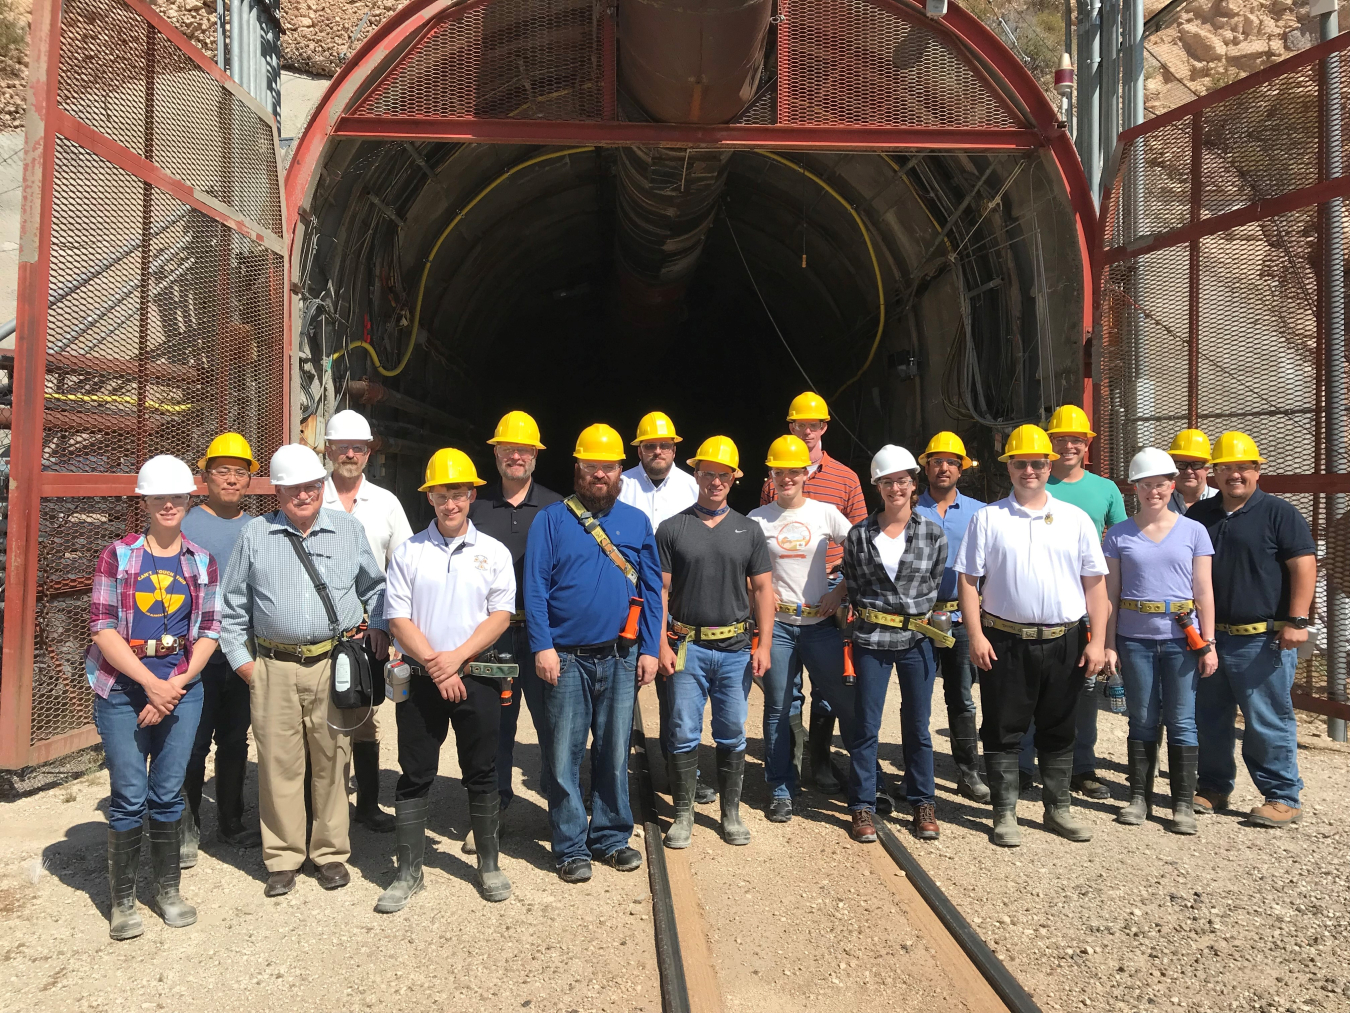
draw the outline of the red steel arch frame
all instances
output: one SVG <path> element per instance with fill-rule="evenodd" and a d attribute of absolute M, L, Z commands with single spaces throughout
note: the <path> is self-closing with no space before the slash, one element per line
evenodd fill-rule
<path fill-rule="evenodd" d="M 1084 403 L 1090 413 L 1093 407 L 1090 361 L 1099 244 L 1096 206 L 1072 140 L 1043 91 L 1017 57 L 979 20 L 953 2 L 942 19 L 927 18 L 922 7 L 907 0 L 868 0 L 874 7 L 912 23 L 922 23 L 978 77 L 1022 126 L 1014 129 L 841 124 L 703 125 L 619 121 L 614 115 L 614 18 L 604 19 L 606 83 L 605 118 L 599 121 L 357 116 L 353 112 L 387 75 L 398 72 L 400 59 L 439 23 L 489 4 L 492 0 L 413 0 L 380 25 L 337 72 L 295 146 L 286 176 L 286 206 L 292 254 L 304 230 L 314 186 L 332 144 L 349 139 L 408 140 L 491 143 L 617 146 L 647 144 L 709 148 L 751 148 L 875 152 L 929 149 L 992 151 L 1048 149 L 1059 169 L 1077 223 L 1083 286 Z M 780 34 L 780 73 L 786 71 L 785 38 Z M 790 0 L 779 0 L 779 13 L 786 11 Z"/>

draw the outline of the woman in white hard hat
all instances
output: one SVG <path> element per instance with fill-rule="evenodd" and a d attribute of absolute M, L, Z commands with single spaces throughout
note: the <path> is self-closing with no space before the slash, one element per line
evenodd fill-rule
<path fill-rule="evenodd" d="M 1197 832 L 1193 808 L 1198 766 L 1198 743 L 1195 712 L 1198 679 L 1214 674 L 1218 659 L 1213 647 L 1215 618 L 1211 572 L 1213 549 L 1206 527 L 1169 509 L 1178 469 L 1170 456 L 1158 448 L 1144 448 L 1132 459 L 1128 473 L 1140 505 L 1134 516 L 1108 529 L 1102 546 L 1108 564 L 1107 587 L 1112 606 L 1105 633 L 1108 666 L 1121 665 L 1129 720 L 1127 748 L 1131 801 L 1116 817 L 1118 824 L 1141 825 L 1151 813 L 1151 793 L 1162 724 L 1166 723 L 1173 816 L 1169 829 L 1183 835 Z"/>
<path fill-rule="evenodd" d="M 940 525 L 915 511 L 917 462 L 906 448 L 887 444 L 871 460 L 871 480 L 881 494 L 884 507 L 853 527 L 846 538 L 843 569 L 854 620 L 852 639 L 857 684 L 851 708 L 845 707 L 844 733 L 852 761 L 847 793 L 853 817 L 851 836 L 862 844 L 875 842 L 876 779 L 878 736 L 892 667 L 900 681 L 905 794 L 913 812 L 913 833 L 921 839 L 937 839 L 939 831 L 936 819 L 932 745 L 929 724 L 936 665 L 932 638 L 950 647 L 951 636 L 926 624 L 941 583 L 947 557 L 946 537 Z"/>
<path fill-rule="evenodd" d="M 180 528 L 196 484 L 188 465 L 170 455 L 150 458 L 140 470 L 135 491 L 141 495 L 150 520 L 145 532 L 127 535 L 105 547 L 98 560 L 92 586 L 90 632 L 93 641 L 86 654 L 86 672 L 95 693 L 93 715 L 103 743 L 110 774 L 109 838 L 110 934 L 116 940 L 138 937 L 144 929 L 135 905 L 135 889 L 142 842 L 142 823 L 148 811 L 156 906 L 167 925 L 180 928 L 196 922 L 196 910 L 179 896 L 180 827 L 184 805 L 181 792 L 202 706 L 201 672 L 217 646 L 220 630 L 217 565 L 208 552 L 182 536 Z"/>

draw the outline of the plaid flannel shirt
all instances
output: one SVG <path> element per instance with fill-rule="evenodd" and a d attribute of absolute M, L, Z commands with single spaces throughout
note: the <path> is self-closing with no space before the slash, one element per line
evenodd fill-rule
<path fill-rule="evenodd" d="M 93 576 L 89 630 L 91 635 L 106 629 L 113 629 L 125 640 L 130 640 L 135 604 L 135 587 L 142 564 L 145 542 L 144 534 L 132 533 L 108 545 L 100 554 Z M 184 579 L 188 586 L 191 602 L 189 643 L 182 660 L 173 674 L 177 675 L 186 669 L 193 645 L 201 637 L 220 640 L 219 580 L 216 562 L 207 551 L 183 536 L 180 554 Z M 85 659 L 86 675 L 94 691 L 105 700 L 120 674 L 103 656 L 97 646 L 90 644 Z"/>
<path fill-rule="evenodd" d="M 905 528 L 905 547 L 893 582 L 885 568 L 874 540 L 880 529 L 876 513 L 855 525 L 848 533 L 844 546 L 843 569 L 849 600 L 855 609 L 865 608 L 897 615 L 923 616 L 931 610 L 936 600 L 947 559 L 947 541 L 941 526 L 915 510 Z M 914 645 L 923 634 L 864 621 L 859 615 L 854 626 L 853 640 L 856 645 L 878 650 L 904 650 Z"/>

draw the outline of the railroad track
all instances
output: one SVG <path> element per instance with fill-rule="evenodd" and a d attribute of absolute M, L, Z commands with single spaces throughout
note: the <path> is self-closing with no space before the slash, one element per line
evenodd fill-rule
<path fill-rule="evenodd" d="M 662 843 L 663 826 L 668 825 L 668 808 L 656 792 L 665 787 L 662 753 L 656 742 L 655 693 L 647 691 L 640 695 L 634 723 L 634 744 L 639 755 L 637 817 L 643 827 L 648 872 L 651 889 L 656 952 L 664 1013 L 718 1013 L 725 1008 L 704 918 L 690 866 L 691 851 L 667 852 Z M 884 887 L 900 893 L 910 924 L 933 952 L 966 1009 L 1010 1013 L 1041 1013 L 1038 1005 L 916 860 L 886 819 L 877 819 L 878 849 L 866 848 L 880 888 L 888 869 L 901 872 L 901 888 L 887 882 Z M 720 846 L 705 838 L 695 843 L 708 847 Z"/>

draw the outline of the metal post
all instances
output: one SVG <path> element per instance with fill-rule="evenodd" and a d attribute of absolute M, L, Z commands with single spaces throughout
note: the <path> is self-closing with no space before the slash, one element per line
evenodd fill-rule
<path fill-rule="evenodd" d="M 216 63 L 222 69 L 226 69 L 227 61 L 226 30 L 226 15 L 225 0 L 216 0 L 216 34 L 217 46 Z"/>
<path fill-rule="evenodd" d="M 1120 130 L 1120 30 L 1121 0 L 1101 0 L 1100 78 L 1098 88 L 1100 110 L 1099 117 L 1100 142 L 1099 165 L 1108 164 L 1117 142 Z"/>
<path fill-rule="evenodd" d="M 1074 11 L 1074 0 L 1063 0 L 1063 53 L 1059 70 L 1073 69 L 1074 40 L 1073 15 Z M 1073 131 L 1073 99 L 1071 91 L 1061 91 L 1061 118 Z M 1055 84 L 1061 83 L 1057 74 Z"/>
<path fill-rule="evenodd" d="M 1344 474 L 1348 469 L 1346 403 L 1346 341 L 1344 295 L 1344 246 L 1342 201 L 1338 198 L 1323 204 L 1324 246 L 1326 411 L 1326 472 Z M 1340 588 L 1327 573 L 1327 671 L 1329 699 L 1345 702 L 1350 627 L 1350 588 Z M 1325 134 L 1324 178 L 1333 179 L 1342 176 L 1342 155 L 1340 54 L 1329 54 L 1322 62 Z M 1339 34 L 1337 7 L 1334 0 L 1311 5 L 1319 16 L 1320 41 L 1329 41 Z M 1347 495 L 1328 494 L 1327 529 L 1338 522 L 1347 512 Z M 1343 743 L 1347 738 L 1347 722 L 1342 718 L 1328 717 L 1328 738 Z"/>
<path fill-rule="evenodd" d="M 1148 360 L 1143 309 L 1146 297 L 1143 257 L 1136 257 L 1129 262 L 1128 288 L 1131 304 L 1127 311 L 1127 338 L 1132 360 L 1135 416 L 1128 430 L 1133 432 L 1134 438 L 1127 451 L 1132 454 L 1136 447 L 1155 444 L 1154 423 L 1140 424 L 1137 419 L 1154 417 L 1154 385 Z M 1143 75 L 1144 71 L 1143 29 L 1144 19 L 1143 0 L 1123 0 L 1123 42 L 1119 74 L 1124 100 L 1122 106 L 1124 130 L 1139 125 L 1144 121 Z M 1123 158 L 1124 177 L 1121 198 L 1121 210 L 1127 243 L 1148 232 L 1143 221 L 1144 163 L 1144 144 L 1142 139 L 1135 142 Z"/>
<path fill-rule="evenodd" d="M 1078 97 L 1076 142 L 1091 194 L 1100 202 L 1101 174 L 1099 120 L 1100 4 L 1099 0 L 1078 0 L 1077 51 L 1077 85 Z"/>

